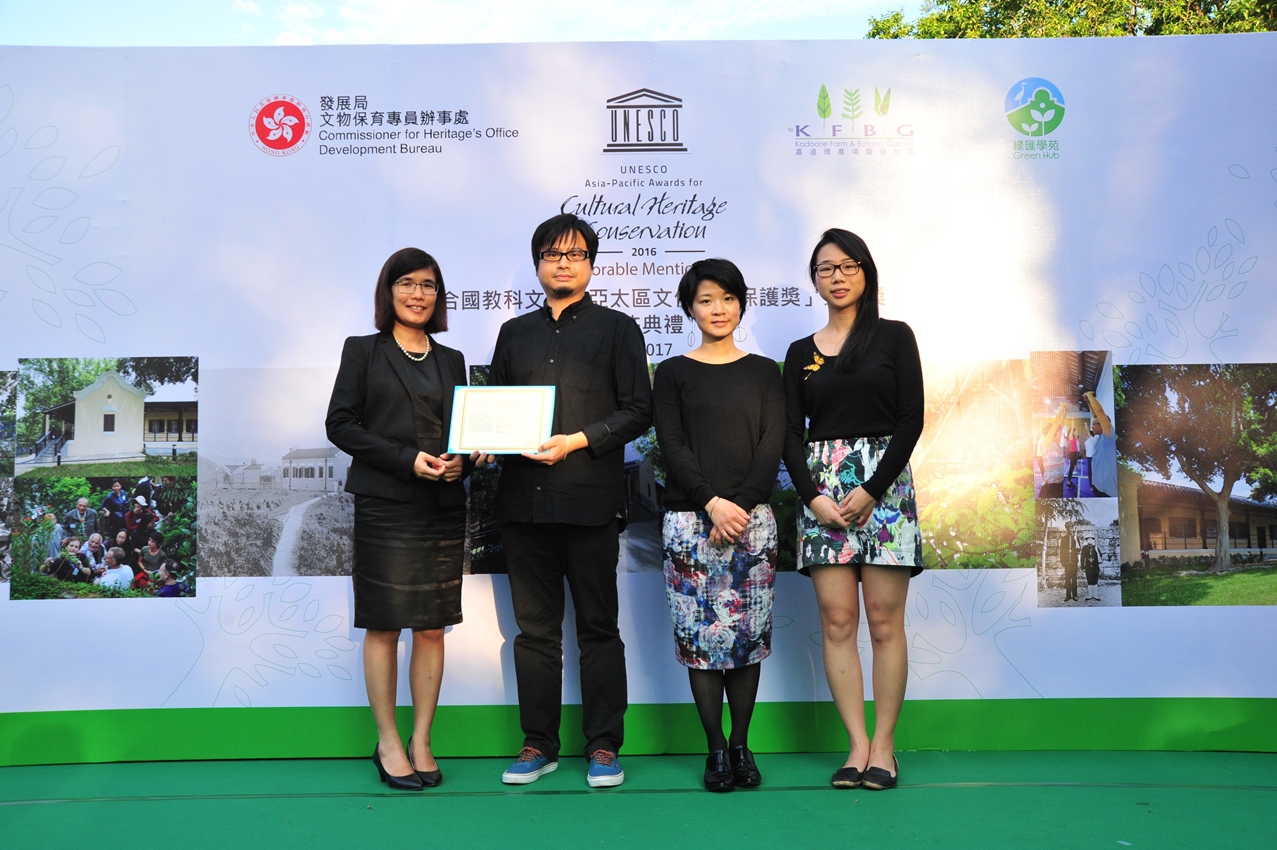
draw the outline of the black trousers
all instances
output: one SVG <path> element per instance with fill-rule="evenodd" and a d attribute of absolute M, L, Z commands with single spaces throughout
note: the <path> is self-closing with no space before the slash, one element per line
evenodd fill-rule
<path fill-rule="evenodd" d="M 627 696 L 624 646 L 619 633 L 616 569 L 619 551 L 617 522 L 613 520 L 601 526 L 582 526 L 558 523 L 505 523 L 502 531 L 514 613 L 520 633 L 514 640 L 513 652 L 525 746 L 535 747 L 554 760 L 559 754 L 563 678 L 562 627 L 565 609 L 564 579 L 571 591 L 577 628 L 586 756 L 600 749 L 616 752 L 622 747 Z"/>

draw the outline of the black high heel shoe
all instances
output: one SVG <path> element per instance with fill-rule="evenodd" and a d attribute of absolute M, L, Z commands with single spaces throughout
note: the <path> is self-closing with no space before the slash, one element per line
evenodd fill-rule
<path fill-rule="evenodd" d="M 707 757 L 703 781 L 705 789 L 712 792 L 731 792 L 735 786 L 729 754 L 724 750 L 713 750 Z"/>
<path fill-rule="evenodd" d="M 381 761 L 378 747 L 375 745 L 372 760 L 378 771 L 381 782 L 388 784 L 390 788 L 398 790 L 421 790 L 424 786 L 420 777 L 415 773 L 403 776 L 395 776 L 388 774 Z"/>
<path fill-rule="evenodd" d="M 756 788 L 761 784 L 761 775 L 758 769 L 752 752 L 745 745 L 738 745 L 730 748 L 730 758 L 735 787 Z"/>
<path fill-rule="evenodd" d="M 413 760 L 411 750 L 412 737 L 408 742 L 406 751 L 409 762 L 417 776 L 421 782 L 423 787 L 436 787 L 440 785 L 442 781 L 442 772 L 438 768 L 432 771 L 421 771 L 416 769 Z"/>

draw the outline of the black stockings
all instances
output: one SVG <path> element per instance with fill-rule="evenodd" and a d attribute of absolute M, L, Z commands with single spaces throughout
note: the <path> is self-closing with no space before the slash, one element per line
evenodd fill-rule
<path fill-rule="evenodd" d="M 709 750 L 724 750 L 731 746 L 747 746 L 748 730 L 755 704 L 760 676 L 760 663 L 743 667 L 729 670 L 706 670 L 688 669 L 690 686 L 699 716 L 705 731 Z M 731 723 L 730 743 L 723 730 L 723 703 L 724 691 L 728 701 Z"/>

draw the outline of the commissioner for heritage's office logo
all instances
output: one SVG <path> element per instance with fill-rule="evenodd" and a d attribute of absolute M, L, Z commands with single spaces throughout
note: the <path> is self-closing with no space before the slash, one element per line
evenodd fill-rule
<path fill-rule="evenodd" d="M 277 94 L 269 96 L 258 102 L 251 112 L 250 135 L 259 149 L 273 156 L 288 156 L 304 146 L 311 132 L 311 119 L 309 111 L 303 102 L 296 98 L 286 95 Z"/>
<path fill-rule="evenodd" d="M 1059 127 L 1065 117 L 1065 102 L 1060 90 L 1048 80 L 1034 77 L 1021 80 L 1013 85 L 1007 95 L 1005 102 L 1006 117 L 1015 130 L 1023 135 L 1036 138 L 1047 136 Z"/>
<path fill-rule="evenodd" d="M 687 153 L 687 148 L 682 144 L 680 131 L 682 99 L 647 88 L 643 88 L 608 99 L 606 104 L 610 128 L 610 140 L 604 149 L 605 153 L 641 154 L 658 153 Z"/>

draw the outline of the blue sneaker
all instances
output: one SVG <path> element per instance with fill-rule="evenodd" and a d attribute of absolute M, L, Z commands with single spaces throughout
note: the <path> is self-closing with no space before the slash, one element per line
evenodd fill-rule
<path fill-rule="evenodd" d="M 541 751 L 531 747 L 524 747 L 515 762 L 506 769 L 502 776 L 502 782 L 506 784 L 529 784 L 536 781 L 543 775 L 557 770 L 558 762 L 549 760 Z"/>
<path fill-rule="evenodd" d="M 600 749 L 591 754 L 588 760 L 587 783 L 591 788 L 620 786 L 624 780 L 624 772 L 620 765 L 616 754 L 610 751 Z"/>

